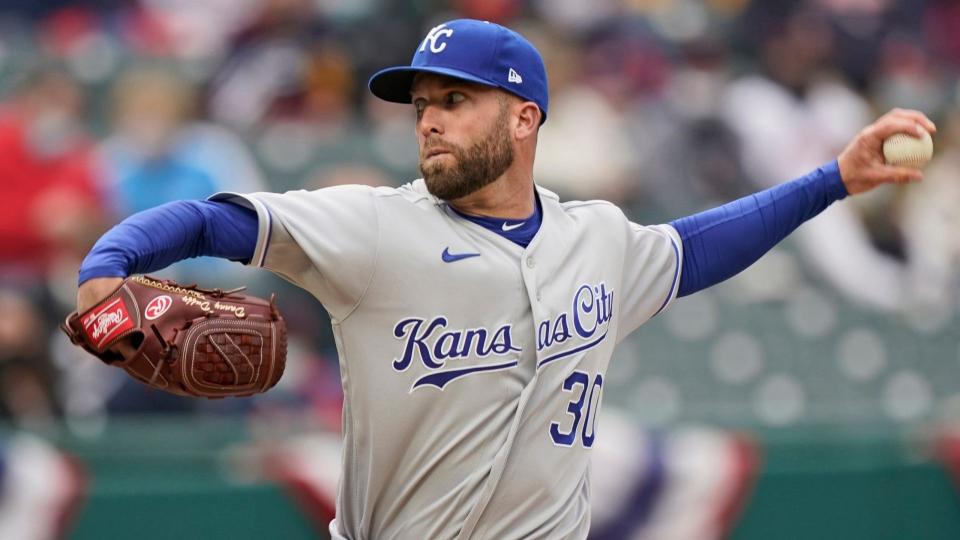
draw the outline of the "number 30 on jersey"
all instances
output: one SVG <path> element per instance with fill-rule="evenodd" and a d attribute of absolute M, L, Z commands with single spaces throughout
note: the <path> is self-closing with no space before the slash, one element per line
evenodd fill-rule
<path fill-rule="evenodd" d="M 595 439 L 596 414 L 598 409 L 603 382 L 602 374 L 598 374 L 591 380 L 590 374 L 580 371 L 573 371 L 563 382 L 562 389 L 573 396 L 567 407 L 566 413 L 573 420 L 563 422 L 567 427 L 562 426 L 560 422 L 552 422 L 550 428 L 550 436 L 555 444 L 563 446 L 572 446 L 579 436 L 584 447 L 592 447 Z"/>

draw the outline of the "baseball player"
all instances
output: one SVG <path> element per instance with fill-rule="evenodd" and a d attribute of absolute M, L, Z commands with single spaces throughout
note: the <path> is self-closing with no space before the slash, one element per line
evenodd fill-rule
<path fill-rule="evenodd" d="M 935 131 L 935 125 L 918 111 L 892 111 L 859 134 L 836 160 L 798 179 L 707 212 L 652 227 L 632 224 L 616 206 L 603 201 L 565 202 L 535 184 L 532 174 L 538 130 L 548 116 L 547 76 L 540 54 L 524 37 L 502 26 L 474 20 L 454 20 L 432 28 L 416 48 L 411 65 L 380 70 L 368 83 L 373 94 L 388 101 L 413 104 L 422 178 L 395 189 L 352 186 L 283 193 L 217 194 L 209 200 L 174 202 L 130 217 L 103 236 L 82 264 L 77 308 L 81 312 L 114 289 L 123 276 L 160 269 L 177 260 L 202 255 L 222 257 L 271 270 L 313 294 L 330 314 L 338 350 L 344 395 L 342 472 L 332 536 L 339 539 L 436 538 L 586 538 L 589 528 L 590 454 L 598 433 L 598 417 L 609 360 L 617 343 L 646 321 L 666 309 L 674 298 L 708 287 L 744 269 L 805 220 L 837 200 L 880 184 L 919 181 L 919 170 L 884 165 L 880 142 L 895 132 Z"/>

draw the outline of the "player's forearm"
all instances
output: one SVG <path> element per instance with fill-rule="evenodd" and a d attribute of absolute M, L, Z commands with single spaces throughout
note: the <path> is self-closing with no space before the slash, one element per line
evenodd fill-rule
<path fill-rule="evenodd" d="M 257 214 L 253 211 L 227 202 L 203 201 L 176 201 L 135 214 L 114 227 L 100 238 L 82 263 L 79 274 L 79 283 L 98 277 L 125 277 L 132 274 L 156 271 L 184 259 L 200 256 L 212 256 L 246 262 L 253 256 L 257 238 Z"/>
<path fill-rule="evenodd" d="M 718 283 L 744 270 L 804 222 L 818 214 L 833 202 L 848 195 L 839 173 L 838 164 L 834 161 L 798 179 L 737 200 L 717 208 L 679 219 L 671 223 L 680 234 L 683 244 L 683 269 L 678 296 L 685 296 Z"/>

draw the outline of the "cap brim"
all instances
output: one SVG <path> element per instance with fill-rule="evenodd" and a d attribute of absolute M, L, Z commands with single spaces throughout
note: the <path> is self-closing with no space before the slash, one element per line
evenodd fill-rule
<path fill-rule="evenodd" d="M 414 77 L 419 73 L 432 73 L 456 78 L 488 86 L 497 87 L 495 83 L 480 78 L 465 72 L 449 68 L 426 66 L 419 67 L 405 66 L 384 69 L 374 74 L 369 80 L 368 87 L 374 95 L 386 101 L 398 103 L 411 103 L 411 97 L 410 93 Z"/>

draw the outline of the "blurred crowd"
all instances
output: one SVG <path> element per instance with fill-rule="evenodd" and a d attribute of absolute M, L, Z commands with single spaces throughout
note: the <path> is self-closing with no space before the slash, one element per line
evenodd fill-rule
<path fill-rule="evenodd" d="M 879 312 L 955 308 L 960 231 L 960 185 L 952 174 L 960 165 L 960 95 L 956 87 L 960 53 L 960 4 L 949 0 L 332 0 L 8 0 L 0 4 L 0 177 L 4 192 L 0 226 L 0 416 L 26 426 L 63 418 L 77 429 L 95 429 L 110 414 L 163 412 L 224 413 L 294 409 L 319 411 L 335 425 L 338 421 L 339 386 L 335 350 L 322 306 L 273 276 L 221 261 L 187 261 L 157 275 L 205 285 L 214 274 L 218 285 L 249 284 L 256 294 L 277 290 L 292 331 L 290 371 L 275 391 L 256 399 L 202 402 L 151 393 L 70 346 L 55 327 L 74 306 L 78 264 L 97 237 L 126 215 L 173 200 L 205 197 L 217 191 L 280 191 L 352 183 L 397 185 L 418 177 L 412 108 L 373 100 L 364 86 L 369 75 L 383 66 L 407 63 L 424 32 L 442 20 L 462 16 L 501 22 L 530 37 L 546 58 L 551 90 L 550 118 L 541 132 L 535 178 L 566 198 L 604 198 L 620 204 L 639 223 L 663 222 L 786 181 L 835 158 L 854 134 L 891 107 L 919 108 L 939 123 L 935 155 L 922 185 L 886 189 L 836 205 L 798 231 L 792 241 L 804 270 L 848 301 Z"/>

